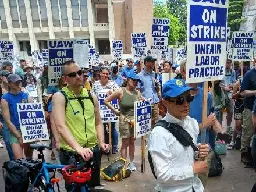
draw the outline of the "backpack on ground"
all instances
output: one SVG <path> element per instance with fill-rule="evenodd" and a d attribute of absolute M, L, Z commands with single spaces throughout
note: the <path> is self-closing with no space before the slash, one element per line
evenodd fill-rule
<path fill-rule="evenodd" d="M 2 167 L 3 172 L 3 176 L 5 183 L 5 192 L 24 192 L 28 190 L 29 182 L 29 169 L 26 167 L 20 164 L 17 160 L 13 160 L 13 161 L 4 162 L 3 166 Z"/>
<path fill-rule="evenodd" d="M 128 164 L 126 159 L 121 158 L 117 158 L 119 159 L 114 160 L 111 164 L 101 170 L 101 173 L 105 180 L 112 181 L 119 181 L 124 179 L 131 176 L 131 170 L 127 169 Z"/>
<path fill-rule="evenodd" d="M 213 152 L 210 158 L 211 158 L 211 161 L 209 169 L 208 177 L 212 177 L 219 176 L 222 174 L 224 168 L 223 167 L 220 156 L 214 151 Z"/>

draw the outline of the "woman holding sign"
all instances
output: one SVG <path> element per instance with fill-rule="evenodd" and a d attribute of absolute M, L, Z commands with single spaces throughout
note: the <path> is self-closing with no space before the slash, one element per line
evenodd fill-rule
<path fill-rule="evenodd" d="M 93 85 L 92 89 L 92 93 L 94 93 L 97 97 L 99 100 L 99 93 L 106 93 L 110 94 L 114 91 L 118 89 L 119 87 L 114 81 L 110 80 L 109 81 L 110 76 L 110 72 L 108 68 L 104 67 L 103 66 L 100 70 L 100 80 L 95 82 Z M 111 135 L 113 142 L 113 144 L 112 153 L 116 153 L 118 149 L 118 132 L 116 131 L 115 124 L 114 122 L 111 122 Z M 109 138 L 107 136 L 107 129 L 108 123 L 103 123 L 105 131 L 105 140 Z M 108 142 L 106 141 L 106 143 L 110 143 Z"/>
<path fill-rule="evenodd" d="M 119 128 L 120 136 L 122 139 L 121 154 L 122 158 L 127 159 L 127 149 L 129 146 L 129 151 L 130 163 L 129 168 L 132 172 L 133 171 L 137 170 L 133 162 L 134 158 L 135 147 L 134 142 L 135 141 L 134 136 L 134 102 L 138 101 L 141 97 L 140 93 L 136 91 L 137 84 L 139 80 L 139 77 L 133 72 L 131 72 L 127 77 L 127 86 L 120 89 L 111 94 L 110 96 L 105 99 L 105 105 L 112 110 L 113 110 L 116 115 L 121 117 L 120 120 Z M 119 103 L 120 111 L 116 110 L 111 104 L 110 102 L 114 100 L 119 99 Z"/>
<path fill-rule="evenodd" d="M 33 153 L 33 149 L 29 148 L 29 144 L 24 144 L 23 141 L 20 126 L 19 118 L 17 110 L 17 104 L 20 103 L 25 103 L 32 102 L 32 98 L 29 98 L 28 94 L 22 91 L 21 82 L 22 80 L 19 75 L 15 74 L 12 74 L 7 77 L 8 82 L 9 92 L 4 94 L 2 97 L 1 103 L 2 113 L 5 121 L 7 125 L 11 132 L 10 141 L 13 151 L 15 160 L 16 159 L 24 158 L 23 157 L 23 150 L 25 155 L 28 158 L 32 158 Z"/>

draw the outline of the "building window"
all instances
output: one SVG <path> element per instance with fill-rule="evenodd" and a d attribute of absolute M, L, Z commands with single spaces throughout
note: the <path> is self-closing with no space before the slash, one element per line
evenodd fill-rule
<path fill-rule="evenodd" d="M 27 28 L 28 27 L 27 23 L 27 19 L 25 5 L 24 0 L 18 0 L 19 4 L 19 8 L 21 20 L 22 26 L 23 28 Z"/>
<path fill-rule="evenodd" d="M 10 10 L 13 22 L 13 28 L 18 28 L 20 27 L 19 20 L 19 16 L 18 14 L 16 1 L 10 1 Z"/>
<path fill-rule="evenodd" d="M 73 18 L 74 27 L 80 27 L 80 13 L 78 0 L 71 0 L 72 10 L 72 20 Z"/>
<path fill-rule="evenodd" d="M 40 27 L 40 22 L 39 13 L 38 6 L 37 2 L 38 4 L 37 0 L 30 0 L 31 10 L 33 23 L 33 27 Z"/>
<path fill-rule="evenodd" d="M 62 24 L 63 27 L 68 27 L 69 25 L 68 24 L 67 9 L 66 0 L 64 0 L 60 1 L 61 16 Z"/>
<path fill-rule="evenodd" d="M 110 44 L 109 40 L 98 40 L 98 42 L 99 54 L 106 55 L 106 54 L 110 54 Z"/>
<path fill-rule="evenodd" d="M 48 42 L 45 40 L 39 40 L 38 43 L 40 52 L 41 51 L 43 50 L 41 49 L 48 49 Z"/>
<path fill-rule="evenodd" d="M 42 27 L 48 27 L 48 21 L 47 10 L 45 0 L 38 0 L 39 4 L 41 17 Z"/>
<path fill-rule="evenodd" d="M 53 22 L 53 26 L 56 27 L 60 27 L 60 23 L 59 12 L 60 11 L 58 5 L 58 0 L 51 0 L 52 10 Z"/>
<path fill-rule="evenodd" d="M 88 25 L 88 15 L 87 4 L 87 0 L 80 0 L 81 14 L 81 19 L 82 27 L 87 27 Z"/>

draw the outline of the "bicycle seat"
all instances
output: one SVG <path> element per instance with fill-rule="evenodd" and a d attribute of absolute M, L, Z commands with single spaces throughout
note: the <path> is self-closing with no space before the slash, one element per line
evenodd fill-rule
<path fill-rule="evenodd" d="M 37 150 L 38 151 L 42 151 L 46 149 L 49 149 L 49 146 L 42 144 L 30 144 L 30 148 L 33 149 Z"/>

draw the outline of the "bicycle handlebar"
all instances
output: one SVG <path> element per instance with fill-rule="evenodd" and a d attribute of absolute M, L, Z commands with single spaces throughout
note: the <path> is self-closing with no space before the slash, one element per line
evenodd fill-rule
<path fill-rule="evenodd" d="M 85 168 L 90 168 L 92 165 L 92 160 L 88 160 L 90 161 L 84 161 L 80 163 L 77 167 L 72 167 L 74 168 L 70 167 L 69 169 L 66 170 L 70 172 L 80 171 L 78 170 L 83 170 Z"/>

